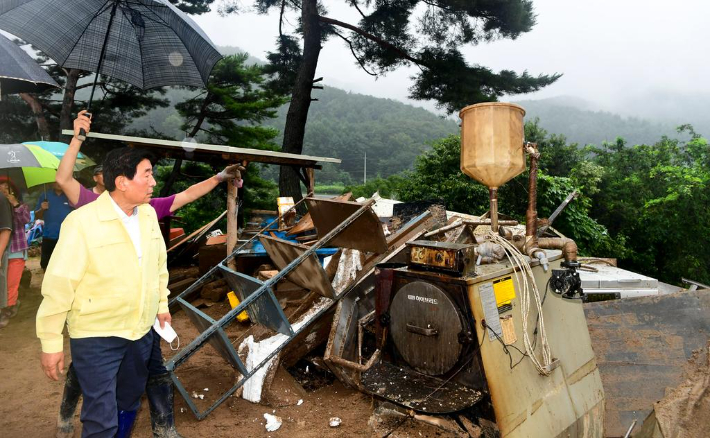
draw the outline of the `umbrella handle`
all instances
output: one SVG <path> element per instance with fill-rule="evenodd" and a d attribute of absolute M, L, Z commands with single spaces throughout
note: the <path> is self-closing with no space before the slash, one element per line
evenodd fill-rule
<path fill-rule="evenodd" d="M 86 140 L 86 135 L 87 135 L 84 129 L 80 127 L 80 131 L 77 137 L 78 139 L 78 140 L 82 141 L 82 142 Z M 88 112 L 87 112 L 84 114 L 90 118 L 92 117 L 92 113 Z"/>

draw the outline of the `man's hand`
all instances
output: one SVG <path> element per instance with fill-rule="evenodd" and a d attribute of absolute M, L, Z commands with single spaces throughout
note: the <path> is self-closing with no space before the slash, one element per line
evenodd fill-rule
<path fill-rule="evenodd" d="M 59 374 L 64 374 L 64 352 L 52 353 L 46 353 L 42 352 L 40 357 L 41 363 L 42 368 L 46 376 L 51 379 L 57 381 L 59 380 Z"/>
<path fill-rule="evenodd" d="M 246 169 L 244 167 L 238 164 L 227 166 L 227 167 L 219 173 L 216 176 L 219 182 L 223 182 L 227 180 L 234 179 L 241 179 L 241 171 L 244 171 Z"/>
<path fill-rule="evenodd" d="M 165 323 L 171 323 L 171 316 L 169 312 L 158 314 L 157 313 L 157 318 L 160 324 L 160 328 L 165 328 Z"/>
<path fill-rule="evenodd" d="M 86 115 L 87 111 L 83 110 L 78 113 L 77 117 L 74 121 L 74 138 L 78 138 L 80 131 L 83 128 L 86 133 L 88 134 L 90 130 L 91 123 L 91 119 Z"/>
<path fill-rule="evenodd" d="M 43 201 L 40 206 L 40 210 L 45 211 L 43 210 L 48 210 L 49 206 L 49 205 L 48 201 Z"/>

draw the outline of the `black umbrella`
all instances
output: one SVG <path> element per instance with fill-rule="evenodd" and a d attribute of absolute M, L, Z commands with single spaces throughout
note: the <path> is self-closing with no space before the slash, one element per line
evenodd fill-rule
<path fill-rule="evenodd" d="M 45 53 L 62 67 L 97 72 L 87 109 L 90 109 L 98 74 L 109 76 L 129 83 L 142 89 L 174 85 L 205 86 L 213 66 L 221 57 L 215 46 L 197 24 L 167 0 L 0 0 L 0 29 L 7 31 L 31 43 Z"/>
<path fill-rule="evenodd" d="M 0 94 L 31 93 L 41 92 L 49 88 L 60 87 L 40 65 L 15 43 L 0 34 Z"/>

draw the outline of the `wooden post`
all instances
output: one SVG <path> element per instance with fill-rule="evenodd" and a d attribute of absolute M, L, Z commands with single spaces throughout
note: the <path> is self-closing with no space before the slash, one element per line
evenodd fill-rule
<path fill-rule="evenodd" d="M 234 184 L 234 180 L 227 181 L 228 186 L 227 205 L 227 255 L 231 254 L 236 246 L 238 238 L 238 225 L 237 221 L 238 209 L 238 189 Z M 230 268 L 236 270 L 236 262 L 233 258 L 228 264 Z"/>
<path fill-rule="evenodd" d="M 308 181 L 308 193 L 314 193 L 315 183 L 315 169 L 313 168 L 305 168 Z"/>

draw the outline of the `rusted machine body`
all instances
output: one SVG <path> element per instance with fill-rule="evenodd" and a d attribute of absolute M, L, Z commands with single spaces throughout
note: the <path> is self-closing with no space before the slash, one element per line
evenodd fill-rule
<path fill-rule="evenodd" d="M 359 384 L 363 390 L 415 410 L 432 414 L 452 413 L 467 410 L 496 423 L 503 437 L 603 437 L 604 395 L 580 300 L 566 299 L 556 293 L 548 293 L 542 310 L 550 346 L 558 363 L 548 376 L 541 376 L 524 354 L 518 278 L 508 261 L 477 266 L 473 264 L 462 274 L 446 272 L 434 265 L 422 270 L 418 257 L 427 252 L 426 259 L 437 260 L 437 255 L 449 254 L 452 249 L 410 242 L 409 266 L 381 270 L 376 295 L 375 323 L 379 326 L 376 343 L 383 346 L 380 362 L 361 373 Z M 535 281 L 543 292 L 550 277 L 536 260 L 532 264 Z M 562 260 L 561 251 L 547 250 L 547 257 L 552 269 L 558 269 Z M 533 312 L 529 330 L 538 316 Z"/>
<path fill-rule="evenodd" d="M 538 238 L 539 226 L 536 205 L 538 146 L 523 141 L 522 118 L 525 111 L 514 104 L 477 104 L 462 110 L 461 171 L 491 188 L 490 220 L 460 221 L 458 226 L 472 227 L 470 243 L 449 243 L 444 233 L 458 225 L 453 224 L 423 235 L 440 241 L 413 240 L 406 245 L 406 265 L 380 267 L 374 289 L 360 289 L 355 299 L 340 302 L 325 357 L 342 380 L 376 396 L 417 411 L 432 414 L 462 413 L 495 423 L 502 437 L 603 437 L 604 393 L 583 311 L 576 245 L 572 239 Z M 498 221 L 496 190 L 502 184 L 525 170 L 525 155 L 530 157 L 529 203 L 524 237 Z M 485 226 L 491 230 L 477 235 L 472 228 Z"/>

